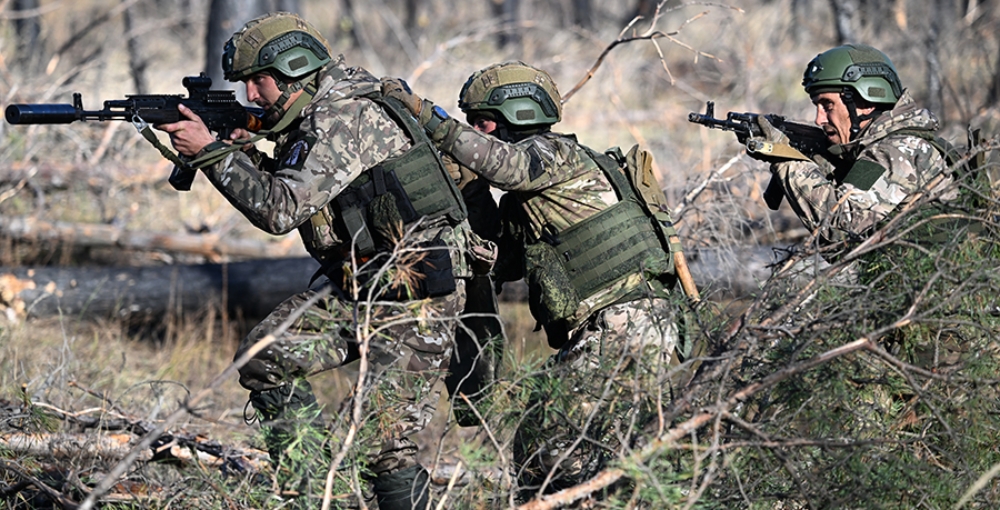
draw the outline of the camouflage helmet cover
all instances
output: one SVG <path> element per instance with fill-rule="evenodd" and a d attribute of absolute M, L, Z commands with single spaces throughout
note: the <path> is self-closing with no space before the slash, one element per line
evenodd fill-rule
<path fill-rule="evenodd" d="M 277 12 L 263 15 L 246 23 L 243 28 L 234 34 L 225 45 L 222 63 L 225 79 L 234 82 L 243 80 L 252 75 L 265 70 L 272 70 L 287 78 L 298 79 L 319 69 L 331 60 L 329 47 L 325 39 L 315 28 L 295 14 L 284 12 Z"/>
<path fill-rule="evenodd" d="M 903 92 L 897 71 L 888 56 L 874 47 L 859 44 L 839 46 L 817 55 L 807 66 L 803 76 L 802 84 L 808 94 L 835 91 L 841 91 L 846 87 L 853 89 L 864 99 L 871 103 L 882 104 L 895 104 Z"/>
<path fill-rule="evenodd" d="M 554 82 L 549 74 L 519 61 L 510 61 L 492 65 L 473 74 L 465 83 L 460 93 L 458 107 L 467 114 L 477 111 L 489 111 L 501 115 L 511 126 L 531 126 L 557 123 L 561 118 L 560 94 Z"/>

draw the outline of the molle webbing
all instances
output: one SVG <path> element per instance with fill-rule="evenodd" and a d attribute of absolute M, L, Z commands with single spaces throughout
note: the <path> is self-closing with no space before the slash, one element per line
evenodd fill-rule
<path fill-rule="evenodd" d="M 432 218 L 446 215 L 453 225 L 467 218 L 467 211 L 460 192 L 448 173 L 437 151 L 422 128 L 399 100 L 383 96 L 378 92 L 364 96 L 380 106 L 396 120 L 398 125 L 405 131 L 414 145 L 408 152 L 392 161 L 392 168 L 385 168 L 394 172 L 405 190 L 419 217 L 426 216 Z M 389 166 L 386 161 L 382 166 Z"/>
<path fill-rule="evenodd" d="M 619 197 L 618 203 L 558 233 L 558 244 L 554 245 L 573 285 L 581 298 L 586 298 L 622 277 L 642 271 L 656 276 L 669 271 L 668 240 L 659 238 L 651 219 L 618 164 L 613 158 L 582 146 L 601 169 Z"/>
<path fill-rule="evenodd" d="M 622 277 L 638 272 L 641 268 L 652 273 L 661 273 L 665 270 L 666 257 L 646 215 L 639 204 L 630 197 L 561 232 L 554 249 L 559 253 L 573 286 L 581 297 L 588 297 Z"/>
<path fill-rule="evenodd" d="M 464 202 L 455 199 L 455 195 L 448 192 L 448 184 L 453 184 L 450 177 L 443 175 L 431 165 L 438 156 L 430 144 L 421 143 L 390 163 L 391 169 L 396 175 L 405 190 L 418 217 L 428 216 L 432 219 L 445 214 L 455 223 L 465 218 Z"/>
<path fill-rule="evenodd" d="M 639 203 L 653 223 L 654 229 L 660 236 L 661 249 L 669 253 L 677 253 L 683 251 L 677 234 L 667 208 L 663 192 L 652 173 L 651 160 L 646 162 L 645 168 L 630 168 L 631 163 L 643 167 L 643 162 L 630 159 L 632 156 L 644 153 L 636 145 L 627 157 L 616 147 L 603 154 L 590 151 L 594 159 L 600 166 L 621 196 L 630 195 Z M 629 171 L 632 179 L 645 182 L 633 182 L 621 171 L 622 167 Z M 642 178 L 631 171 L 641 169 Z"/>
<path fill-rule="evenodd" d="M 378 251 L 380 242 L 373 236 L 372 231 L 393 231 L 397 225 L 406 225 L 425 217 L 431 220 L 444 217 L 454 226 L 467 217 L 464 201 L 440 158 L 439 154 L 412 116 L 404 113 L 406 108 L 397 100 L 383 97 L 379 92 L 364 96 L 383 108 L 407 134 L 412 142 L 410 149 L 398 156 L 386 159 L 354 180 L 333 202 L 350 238 L 355 240 L 355 251 L 362 256 L 369 256 Z M 386 207 L 387 201 L 379 198 L 391 193 L 390 205 Z"/>

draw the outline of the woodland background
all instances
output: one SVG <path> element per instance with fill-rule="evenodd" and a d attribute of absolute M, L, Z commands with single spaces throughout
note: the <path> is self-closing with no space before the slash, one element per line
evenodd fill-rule
<path fill-rule="evenodd" d="M 813 109 L 799 84 L 805 64 L 819 52 L 849 41 L 877 46 L 892 58 L 906 88 L 941 117 L 945 137 L 964 143 L 966 126 L 981 127 L 988 138 L 1000 131 L 1000 12 L 996 0 L 749 0 L 740 2 L 472 0 L 264 1 L 180 0 L 68 1 L 0 0 L 0 103 L 69 103 L 72 92 L 80 92 L 87 110 L 130 93 L 183 93 L 181 78 L 204 71 L 215 78 L 215 88 L 237 88 L 219 78 L 220 47 L 233 31 L 257 13 L 279 9 L 299 12 L 325 34 L 334 50 L 376 75 L 404 76 L 416 91 L 457 115 L 457 91 L 472 72 L 495 62 L 516 58 L 550 71 L 564 95 L 573 90 L 556 131 L 576 133 L 581 142 L 596 149 L 639 143 L 652 152 L 689 258 L 711 260 L 711 284 L 703 284 L 702 294 L 718 305 L 722 317 L 738 316 L 759 292 L 732 282 L 747 277 L 749 252 L 765 262 L 782 258 L 784 248 L 807 236 L 788 207 L 768 212 L 760 197 L 768 178 L 765 166 L 745 156 L 732 135 L 687 123 L 687 114 L 714 100 L 718 117 L 729 111 L 772 112 L 811 122 Z M 29 268 L 78 267 L 81 278 L 107 267 L 151 268 L 203 263 L 235 264 L 257 256 L 304 256 L 297 237 L 273 238 L 256 231 L 200 176 L 191 192 L 177 193 L 165 182 L 171 168 L 125 121 L 48 126 L 0 126 L 0 272 L 18 276 L 0 285 L 0 433 L 21 430 L 62 434 L 79 431 L 85 439 L 56 463 L 45 453 L 0 452 L 0 505 L 69 505 L 39 488 L 43 484 L 77 501 L 114 465 L 115 454 L 86 455 L 83 449 L 98 443 L 97 418 L 122 420 L 135 436 L 181 410 L 171 427 L 175 443 L 192 448 L 199 435 L 252 452 L 256 429 L 242 423 L 246 394 L 233 377 L 215 382 L 231 361 L 237 343 L 262 311 L 228 307 L 229 295 L 195 304 L 171 302 L 168 313 L 147 313 L 124 303 L 111 312 L 93 313 L 86 308 L 31 315 L 32 304 L 14 302 Z M 149 493 L 133 488 L 124 505 L 241 505 L 237 487 L 223 487 L 203 464 L 180 462 L 180 468 L 152 463 L 128 472 Z M 503 302 L 512 366 L 548 353 L 522 304 Z M 462 458 L 468 445 L 486 441 L 481 431 L 454 427 L 443 404 L 439 419 L 425 434 L 443 438 L 445 457 Z M 336 403 L 351 381 L 342 374 L 321 374 L 315 385 L 325 402 Z M 143 232 L 202 239 L 197 249 L 170 249 L 139 236 Z M 607 47 L 622 36 L 638 38 L 611 50 L 588 82 L 575 89 Z M 206 387 L 211 389 L 195 409 L 178 404 Z M 73 233 L 44 231 L 42 224 L 74 224 Z M 218 247 L 233 239 L 250 243 L 247 252 Z M 111 232 L 112 242 L 82 242 L 95 232 Z M 756 505 L 746 498 L 741 506 L 767 509 L 773 502 Z M 770 271 L 758 268 L 751 277 L 763 281 Z"/>

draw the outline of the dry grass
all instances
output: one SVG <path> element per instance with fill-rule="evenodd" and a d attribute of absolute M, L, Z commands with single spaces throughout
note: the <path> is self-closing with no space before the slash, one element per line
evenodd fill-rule
<path fill-rule="evenodd" d="M 778 112 L 808 121 L 811 114 L 809 101 L 798 85 L 803 65 L 817 53 L 837 44 L 827 2 L 813 1 L 807 16 L 794 26 L 789 15 L 790 0 L 739 2 L 745 12 L 703 2 L 669 12 L 656 25 L 665 32 L 683 27 L 676 38 L 711 58 L 661 38 L 668 75 L 652 44 L 639 41 L 616 49 L 588 84 L 565 105 L 565 119 L 557 127 L 595 148 L 644 144 L 654 155 L 661 182 L 673 203 L 740 151 L 731 135 L 688 124 L 687 112 L 703 109 L 705 100 L 716 100 L 718 110 Z M 23 385 L 30 395 L 69 410 L 99 405 L 95 397 L 69 384 L 73 382 L 104 395 L 138 417 L 154 419 L 190 392 L 202 388 L 228 364 L 247 325 L 223 321 L 219 315 L 208 311 L 203 316 L 180 318 L 157 327 L 134 329 L 106 317 L 76 317 L 0 323 L 0 398 L 14 399 Z M 66 183 L 36 193 L 31 187 L 5 195 L 17 183 L 0 176 L 0 216 L 38 215 L 48 220 L 115 222 L 129 228 L 178 231 L 204 229 L 236 237 L 269 238 L 252 227 L 200 176 L 190 193 L 177 193 L 164 184 L 170 168 L 128 125 L 14 126 L 0 123 L 0 175 L 33 176 L 30 181 Z M 402 2 L 384 2 L 390 9 L 367 8 L 357 20 L 379 44 L 373 51 L 351 47 L 339 2 L 301 1 L 305 17 L 314 21 L 351 65 L 362 65 L 374 73 L 406 76 L 415 90 L 457 115 L 456 96 L 467 76 L 488 63 L 518 58 L 549 70 L 564 92 L 572 88 L 623 26 L 624 2 L 597 6 L 602 17 L 594 33 L 568 28 L 558 15 L 563 2 L 526 4 L 522 46 L 504 50 L 495 48 L 487 2 L 426 2 L 420 34 L 400 43 L 386 21 Z M 37 74 L 26 74 L 13 67 L 14 40 L 10 21 L 0 35 L 0 97 L 4 102 L 68 102 L 72 91 L 82 92 L 86 108 L 98 108 L 98 100 L 121 97 L 132 88 L 118 15 L 92 32 Z M 763 166 L 743 156 L 693 203 L 678 225 L 687 246 L 724 246 L 767 241 L 776 229 L 798 224 L 787 207 L 776 213 L 766 210 L 759 197 L 768 177 Z M 949 133 L 958 133 L 969 122 L 998 126 L 996 108 L 985 108 L 986 85 L 996 72 L 997 24 L 995 7 L 973 23 L 955 22 L 941 35 L 941 60 L 946 88 L 943 116 Z M 143 0 L 142 42 L 151 60 L 147 78 L 155 92 L 179 93 L 181 77 L 201 71 L 205 0 L 194 0 L 191 14 L 176 12 L 172 2 L 158 8 Z M 907 87 L 923 100 L 927 89 L 923 44 L 929 1 L 914 2 L 905 29 L 895 20 L 870 21 L 859 33 L 892 56 Z M 201 413 L 183 425 L 238 441 L 249 441 L 256 431 L 241 422 L 246 393 L 234 380 L 215 393 Z M 42 19 L 46 48 L 50 53 L 96 16 L 116 9 L 118 0 L 59 2 Z M 546 355 L 543 333 L 534 333 L 524 305 L 503 305 L 514 358 Z M 315 385 L 322 401 L 333 404 L 346 392 L 349 374 L 320 374 Z M 50 248 L 0 253 L 2 264 L 52 262 Z M 173 262 L 169 253 L 131 260 Z M 708 14 L 685 25 L 702 11 Z"/>

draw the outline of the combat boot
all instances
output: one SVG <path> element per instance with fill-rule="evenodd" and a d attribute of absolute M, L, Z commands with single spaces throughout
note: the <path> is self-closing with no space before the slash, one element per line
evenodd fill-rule
<path fill-rule="evenodd" d="M 276 388 L 260 391 L 252 391 L 249 399 L 259 415 L 266 445 L 277 475 L 278 482 L 283 491 L 308 494 L 314 492 L 311 481 L 322 481 L 330 462 L 328 450 L 325 446 L 326 433 L 319 406 L 308 382 L 299 380 Z M 321 484 L 314 488 L 321 489 Z"/>
<path fill-rule="evenodd" d="M 419 464 L 390 473 L 384 473 L 375 478 L 373 486 L 379 510 L 424 510 L 427 506 L 429 499 L 429 474 L 425 468 Z"/>

